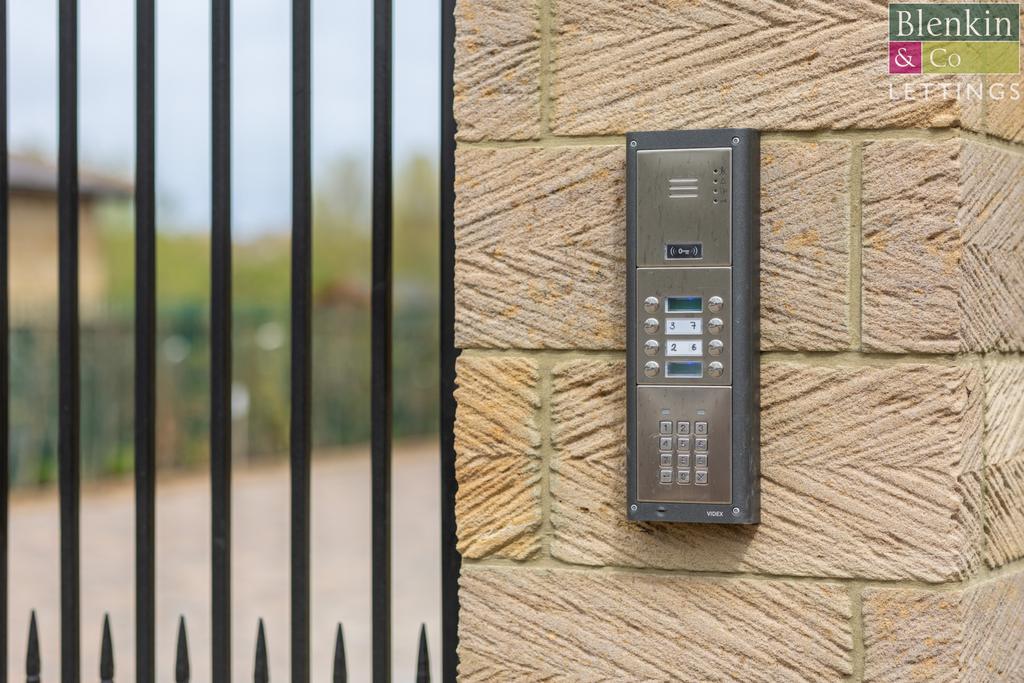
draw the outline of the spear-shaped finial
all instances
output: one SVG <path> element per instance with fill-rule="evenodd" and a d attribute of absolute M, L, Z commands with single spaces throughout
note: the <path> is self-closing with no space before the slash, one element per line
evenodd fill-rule
<path fill-rule="evenodd" d="M 342 625 L 339 623 L 337 628 L 335 649 L 334 656 L 333 683 L 347 683 L 347 665 L 344 638 Z"/>
<path fill-rule="evenodd" d="M 114 665 L 112 639 L 110 628 L 109 614 L 105 614 L 104 616 L 101 646 L 100 665 L 100 679 L 101 683 L 113 683 L 114 677 Z"/>
<path fill-rule="evenodd" d="M 26 659 L 26 683 L 40 683 L 41 679 L 41 669 L 37 626 L 35 609 L 31 613 Z"/>
<path fill-rule="evenodd" d="M 269 683 L 269 675 L 267 661 L 267 651 L 264 626 L 263 620 L 259 618 L 254 671 L 254 683 Z"/>
<path fill-rule="evenodd" d="M 417 665 L 416 683 L 430 683 L 430 665 L 425 624 L 421 624 L 421 628 L 419 636 L 419 647 Z"/>
<path fill-rule="evenodd" d="M 175 670 L 175 683 L 189 683 L 190 679 L 190 667 L 188 646 L 185 619 L 182 615 L 179 620 L 177 639 Z"/>

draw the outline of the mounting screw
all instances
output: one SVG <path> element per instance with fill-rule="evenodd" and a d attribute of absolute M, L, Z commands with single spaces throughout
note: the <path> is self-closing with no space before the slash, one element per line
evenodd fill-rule
<path fill-rule="evenodd" d="M 734 145 L 738 145 L 740 142 L 740 138 L 738 137 L 733 137 L 732 140 L 732 144 Z"/>
<path fill-rule="evenodd" d="M 733 516 L 739 516 L 739 515 L 741 511 L 739 507 L 733 507 L 732 512 Z"/>
<path fill-rule="evenodd" d="M 632 140 L 630 143 L 630 147 L 635 148 L 637 147 L 637 142 L 636 140 Z"/>
<path fill-rule="evenodd" d="M 634 504 L 630 506 L 631 511 L 635 512 L 638 510 L 638 506 L 635 504 Z"/>

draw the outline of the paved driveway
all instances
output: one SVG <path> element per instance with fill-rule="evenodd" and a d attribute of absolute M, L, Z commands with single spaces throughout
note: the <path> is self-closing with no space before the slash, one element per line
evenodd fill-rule
<path fill-rule="evenodd" d="M 314 681 L 329 681 L 335 626 L 341 620 L 345 628 L 350 681 L 370 681 L 370 567 L 369 458 L 366 449 L 320 454 L 313 465 L 313 572 L 312 647 Z M 251 681 L 257 618 L 263 616 L 267 628 L 272 681 L 289 680 L 288 656 L 289 494 L 287 471 L 284 465 L 236 471 L 234 486 L 233 616 L 234 681 Z M 437 450 L 433 443 L 396 446 L 393 470 L 393 534 L 394 680 L 413 680 L 419 622 L 427 622 L 434 680 L 439 680 L 439 504 Z M 159 681 L 172 681 L 177 615 L 186 615 L 194 681 L 209 681 L 209 485 L 205 475 L 165 477 L 158 494 L 157 661 Z M 83 680 L 97 680 L 102 614 L 108 610 L 112 621 L 118 681 L 134 681 L 133 642 L 133 498 L 130 482 L 84 489 L 82 503 L 82 628 Z M 58 509 L 55 491 L 15 496 L 11 512 L 11 610 L 9 626 L 12 667 L 8 680 L 22 680 L 29 609 L 37 609 L 41 639 L 44 681 L 59 680 L 59 612 Z"/>

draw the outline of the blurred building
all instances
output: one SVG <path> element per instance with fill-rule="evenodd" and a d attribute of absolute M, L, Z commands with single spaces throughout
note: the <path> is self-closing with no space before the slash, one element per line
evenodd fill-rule
<path fill-rule="evenodd" d="M 9 160 L 10 188 L 10 297 L 13 317 L 23 320 L 41 316 L 52 317 L 57 304 L 58 280 L 58 231 L 57 167 L 52 163 L 39 157 L 13 155 Z M 98 310 L 106 292 L 107 280 L 100 241 L 97 213 L 104 204 L 110 202 L 125 202 L 131 198 L 133 187 L 130 181 L 103 175 L 86 169 L 80 169 L 79 258 L 80 307 L 85 316 Z"/>

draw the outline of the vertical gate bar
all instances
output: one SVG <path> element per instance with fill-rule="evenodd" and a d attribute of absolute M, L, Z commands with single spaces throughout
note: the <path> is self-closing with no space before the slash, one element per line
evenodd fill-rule
<path fill-rule="evenodd" d="M 231 88 L 230 38 L 231 30 L 231 0 L 212 0 L 212 65 L 211 84 L 212 88 L 211 251 L 211 423 L 210 431 L 212 582 L 212 681 L 231 681 L 231 475 L 232 467 L 230 398 L 232 371 L 231 330 L 232 326 L 231 287 L 231 136 L 230 120 Z"/>
<path fill-rule="evenodd" d="M 454 445 L 455 403 L 455 366 L 457 355 L 454 335 L 455 313 L 454 277 L 455 273 L 454 189 L 455 177 L 455 143 L 456 125 L 454 114 L 455 0 L 441 0 L 441 18 L 440 215 L 440 398 L 441 563 L 442 622 L 441 679 L 447 683 L 455 682 L 458 662 L 458 584 L 461 562 L 456 546 L 455 500 L 457 488 Z"/>
<path fill-rule="evenodd" d="M 311 95 L 311 12 L 309 0 L 292 0 L 293 59 L 292 86 L 292 193 L 291 334 L 291 411 L 290 436 L 291 513 L 291 683 L 309 683 L 310 641 L 310 480 L 312 384 L 311 345 L 312 334 L 311 303 L 312 236 Z"/>
<path fill-rule="evenodd" d="M 388 683 L 391 679 L 391 516 L 392 331 L 392 0 L 374 0 L 373 134 L 372 321 L 371 406 L 372 414 L 371 451 L 372 495 L 372 646 L 373 680 L 377 683 Z"/>
<path fill-rule="evenodd" d="M 0 0 L 0 623 L 3 627 L 0 637 L 0 680 L 5 680 L 8 669 L 8 601 L 9 475 L 9 329 L 8 306 L 8 223 L 9 217 L 8 132 L 7 71 L 8 67 L 7 38 L 7 0 Z"/>
<path fill-rule="evenodd" d="M 136 676 L 139 683 L 155 683 L 155 447 L 156 367 L 155 357 L 156 331 L 155 181 L 155 0 L 136 0 L 136 93 L 135 244 L 135 491 L 136 541 L 135 575 L 136 589 Z"/>
<path fill-rule="evenodd" d="M 79 192 L 78 181 L 77 76 L 77 33 L 78 11 L 77 0 L 59 0 L 59 129 L 58 174 L 59 276 L 59 433 L 58 437 L 61 575 L 61 679 L 63 683 L 78 683 L 80 675 L 80 537 L 79 521 L 80 503 L 79 382 L 78 223 Z"/>

